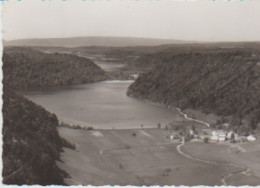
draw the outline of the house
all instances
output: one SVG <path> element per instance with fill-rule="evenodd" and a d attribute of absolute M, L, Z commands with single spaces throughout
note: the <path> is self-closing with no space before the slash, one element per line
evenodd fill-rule
<path fill-rule="evenodd" d="M 170 135 L 170 139 L 174 141 L 172 142 L 181 142 L 182 140 L 182 138 L 180 136 L 176 135 Z"/>
<path fill-rule="evenodd" d="M 205 128 L 201 130 L 202 134 L 205 135 L 212 135 L 213 130 L 209 128 Z"/>
<path fill-rule="evenodd" d="M 170 135 L 170 139 L 173 140 L 175 136 L 176 135 Z"/>
<path fill-rule="evenodd" d="M 248 137 L 247 135 L 247 140 L 250 141 L 255 141 L 256 139 L 253 135 L 249 135 Z"/>
<path fill-rule="evenodd" d="M 138 75 L 140 74 L 136 73 L 130 76 L 130 77 L 135 80 L 140 76 Z"/>
<path fill-rule="evenodd" d="M 195 133 L 194 132 L 191 128 L 189 131 L 189 134 L 192 136 L 194 136 Z"/>
<path fill-rule="evenodd" d="M 214 130 L 212 133 L 211 137 L 210 138 L 211 141 L 217 141 L 224 142 L 226 139 L 226 131 L 222 130 Z"/>
<path fill-rule="evenodd" d="M 237 140 L 238 138 L 238 134 L 233 132 L 234 131 L 230 131 L 229 133 L 228 131 L 226 138 L 230 140 L 232 138 L 232 134 L 234 134 L 234 139 Z"/>
<path fill-rule="evenodd" d="M 220 137 L 212 135 L 210 138 L 211 141 L 215 141 L 216 142 L 220 139 L 218 138 Z"/>
<path fill-rule="evenodd" d="M 226 136 L 224 135 L 225 136 L 221 135 L 219 137 L 219 141 L 222 142 L 224 142 L 226 140 Z"/>
<path fill-rule="evenodd" d="M 212 129 L 208 128 L 203 128 L 205 129 L 201 129 L 200 137 L 201 139 L 205 139 L 207 137 L 210 141 L 210 137 L 212 134 Z"/>
<path fill-rule="evenodd" d="M 222 130 L 214 130 L 212 133 L 212 135 L 217 136 L 226 136 L 226 131 Z"/>

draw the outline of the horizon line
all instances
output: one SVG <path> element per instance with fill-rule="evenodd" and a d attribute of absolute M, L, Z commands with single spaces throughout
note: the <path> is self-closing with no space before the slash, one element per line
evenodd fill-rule
<path fill-rule="evenodd" d="M 54 39 L 64 39 L 81 38 L 128 38 L 139 39 L 162 40 L 166 41 L 169 40 L 173 40 L 180 41 L 188 43 L 190 42 L 199 43 L 215 43 L 232 42 L 260 42 L 260 40 L 190 40 L 171 38 L 160 38 L 154 37 L 156 38 L 148 37 L 130 36 L 96 36 L 90 35 L 92 36 L 77 36 L 59 37 L 45 37 L 41 38 L 39 37 L 33 38 L 29 38 L 11 39 L 4 39 L 4 37 L 2 37 L 2 41 L 7 42 L 22 40 L 37 40 Z"/>

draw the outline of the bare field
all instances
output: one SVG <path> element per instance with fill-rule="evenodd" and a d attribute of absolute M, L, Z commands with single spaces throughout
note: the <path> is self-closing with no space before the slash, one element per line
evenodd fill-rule
<path fill-rule="evenodd" d="M 223 178 L 234 172 L 241 171 L 241 167 L 237 166 L 227 165 L 226 162 L 208 163 L 188 158 L 179 153 L 176 148 L 179 143 L 175 143 L 166 137 L 172 134 L 167 130 L 149 129 L 121 130 L 96 130 L 90 131 L 82 130 L 78 130 L 60 127 L 59 130 L 60 135 L 76 145 L 77 150 L 64 149 L 61 158 L 64 163 L 57 162 L 60 167 L 70 174 L 71 178 L 65 180 L 67 183 L 73 185 L 126 185 L 211 185 L 223 185 Z M 214 154 L 206 156 L 208 161 L 214 161 L 219 158 Z M 186 144 L 181 148 L 185 150 L 191 145 Z M 193 150 L 196 150 L 196 145 Z M 203 144 L 207 146 L 210 144 Z"/>
<path fill-rule="evenodd" d="M 193 143 L 188 143 L 183 146 L 182 149 L 183 152 L 193 157 L 205 160 L 209 160 L 217 162 L 218 164 L 222 164 L 228 166 L 237 167 L 241 169 L 232 173 L 228 175 L 227 174 L 225 179 L 227 184 L 236 186 L 241 185 L 249 185 L 253 186 L 260 185 L 260 150 L 259 146 L 260 142 L 259 139 L 255 142 L 250 143 L 234 144 L 215 144 Z M 258 138 L 260 137 L 260 133 L 257 133 Z"/>

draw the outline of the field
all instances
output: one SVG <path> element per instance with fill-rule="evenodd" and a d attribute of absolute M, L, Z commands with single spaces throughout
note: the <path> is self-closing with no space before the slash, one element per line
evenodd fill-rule
<path fill-rule="evenodd" d="M 243 170 L 242 166 L 230 165 L 230 161 L 217 161 L 214 153 L 207 155 L 209 153 L 204 153 L 207 161 L 212 161 L 212 163 L 185 157 L 175 148 L 181 143 L 175 143 L 167 137 L 171 135 L 170 130 L 150 129 L 122 130 L 94 130 L 90 131 L 60 127 L 59 130 L 60 135 L 76 145 L 76 151 L 65 148 L 63 153 L 61 153 L 61 158 L 63 162 L 58 162 L 59 167 L 69 173 L 71 178 L 64 180 L 71 185 L 126 185 L 210 185 L 224 185 L 223 178 L 233 173 Z M 193 147 L 189 143 L 180 148 L 185 151 L 192 148 L 191 152 L 196 151 L 197 146 Z M 210 145 L 212 149 L 216 148 L 216 151 L 223 150 L 223 154 L 227 146 Z M 232 180 L 233 176 L 229 176 L 228 183 Z M 210 144 L 201 144 L 207 148 Z M 200 155 L 195 152 L 195 155 Z"/>
<path fill-rule="evenodd" d="M 232 185 L 236 186 L 241 185 L 248 185 L 255 186 L 260 184 L 260 152 L 259 145 L 260 141 L 258 140 L 252 143 L 228 144 L 215 144 L 193 143 L 188 143 L 183 146 L 182 149 L 183 152 L 195 158 L 198 158 L 204 160 L 211 160 L 216 162 L 219 164 L 225 164 L 228 166 L 235 166 L 241 168 L 237 172 L 233 172 L 225 177 L 225 180 L 228 185 Z M 257 135 L 259 139 L 260 134 L 259 130 L 256 135 Z"/>

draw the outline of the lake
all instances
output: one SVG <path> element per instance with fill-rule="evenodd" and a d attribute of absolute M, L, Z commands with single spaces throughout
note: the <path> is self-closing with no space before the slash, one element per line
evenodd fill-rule
<path fill-rule="evenodd" d="M 101 82 L 87 84 L 61 87 L 53 89 L 49 89 L 38 91 L 34 91 L 23 93 L 23 95 L 38 104 L 42 106 L 50 112 L 55 113 L 60 121 L 70 124 L 79 125 L 86 127 L 90 126 L 101 129 L 110 129 L 114 128 L 118 129 L 139 128 L 143 124 L 144 128 L 148 128 L 157 127 L 158 122 L 163 126 L 175 121 L 180 121 L 182 120 L 177 111 L 168 109 L 164 106 L 151 103 L 126 96 L 126 92 L 128 87 L 133 81 L 103 81 Z"/>

